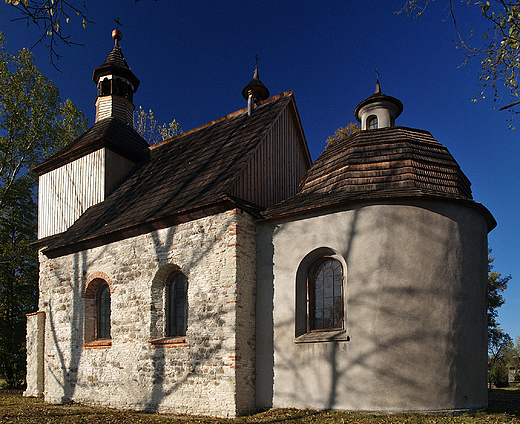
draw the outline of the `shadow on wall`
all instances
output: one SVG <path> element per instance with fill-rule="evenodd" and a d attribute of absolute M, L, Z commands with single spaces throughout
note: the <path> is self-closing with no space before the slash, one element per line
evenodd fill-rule
<path fill-rule="evenodd" d="M 362 207 L 355 209 L 348 228 L 341 229 L 331 216 L 331 232 L 316 234 L 316 222 L 309 222 L 297 237 L 292 233 L 292 239 L 311 241 L 306 245 L 328 246 L 344 258 L 349 267 L 345 284 L 345 327 L 350 338 L 349 342 L 306 343 L 294 344 L 293 337 L 302 333 L 298 323 L 302 308 L 306 317 L 306 280 L 300 281 L 275 281 L 276 287 L 264 287 L 271 297 L 271 303 L 262 310 L 267 318 L 271 309 L 274 316 L 274 335 L 265 358 L 259 357 L 259 400 L 266 407 L 279 406 L 373 410 L 433 410 L 482 407 L 486 405 L 479 388 L 482 379 L 480 327 L 485 328 L 485 285 L 477 287 L 468 278 L 462 279 L 462 259 L 467 260 L 475 244 L 459 233 L 470 229 L 461 230 L 465 217 L 442 207 L 421 207 L 405 204 L 395 205 L 396 209 L 383 205 L 367 226 L 366 215 L 369 210 Z M 276 230 L 273 224 L 269 248 L 264 243 L 263 254 L 270 253 L 270 262 L 280 271 L 280 256 L 274 257 L 274 252 L 285 252 L 290 248 L 276 235 L 273 247 L 273 236 Z M 460 369 L 464 361 L 474 365 L 467 367 L 465 379 L 460 380 Z M 461 301 L 476 310 L 472 313 L 461 314 Z M 296 320 L 279 308 L 295 307 Z M 259 278 L 265 280 L 274 270 L 263 270 Z M 469 259 L 477 265 L 480 258 Z M 269 297 L 266 293 L 262 298 L 266 302 Z M 281 274 L 292 275 L 285 269 Z M 301 299 L 303 289 L 305 304 Z M 267 371 L 272 366 L 274 374 Z"/>
<path fill-rule="evenodd" d="M 53 378 L 62 388 L 61 403 L 68 403 L 73 399 L 78 381 L 78 368 L 82 354 L 81 340 L 83 339 L 84 317 L 84 307 L 77 302 L 83 300 L 82 293 L 85 274 L 81 275 L 80 270 L 88 270 L 88 265 L 86 252 L 78 252 L 73 255 L 74 267 L 74 272 L 72 276 L 57 267 L 53 267 L 54 281 L 60 281 L 60 286 L 49 288 L 50 292 L 47 300 L 40 306 L 47 307 L 48 322 L 49 330 L 46 337 L 51 337 L 54 354 L 46 354 L 46 361 L 58 361 L 59 366 L 46 367 L 46 372 L 51 374 L 44 379 Z M 63 322 L 69 323 L 68 331 L 57 330 Z M 63 293 L 70 290 L 73 301 L 69 302 L 70 298 L 64 298 Z M 60 346 L 69 346 L 68 351 L 64 351 Z M 56 375 L 56 370 L 60 370 L 61 375 Z M 102 251 L 99 256 L 103 255 Z"/>
<path fill-rule="evenodd" d="M 187 336 L 188 345 L 171 348 L 156 348 L 149 345 L 148 340 L 138 348 L 136 361 L 132 364 L 126 364 L 124 369 L 113 371 L 122 378 L 117 389 L 121 394 L 120 398 L 139 409 L 158 412 L 166 398 L 186 385 L 191 385 L 190 391 L 206 390 L 200 382 L 201 378 L 214 387 L 215 392 L 219 391 L 223 379 L 230 379 L 223 369 L 236 366 L 220 351 L 230 336 L 221 331 L 226 323 L 234 318 L 229 315 L 235 312 L 229 305 L 217 304 L 211 293 L 202 290 L 192 283 L 189 287 L 188 324 Z M 61 285 L 50 288 L 47 308 L 49 317 L 48 337 L 52 337 L 52 346 L 60 363 L 47 368 L 48 378 L 53 378 L 62 388 L 63 394 L 60 402 L 67 403 L 74 399 L 78 387 L 87 388 L 78 396 L 81 400 L 96 394 L 95 381 L 78 381 L 78 366 L 84 353 L 82 346 L 84 322 L 84 300 L 81 295 L 86 276 L 96 270 L 97 259 L 108 253 L 105 246 L 88 262 L 86 252 L 74 253 L 74 275 L 71 276 L 57 268 L 53 271 L 55 278 Z M 189 277 L 189 270 L 195 268 L 210 253 L 213 246 L 207 239 L 223 239 L 230 227 L 224 226 L 216 232 L 199 232 L 200 247 L 182 251 L 183 267 Z M 173 265 L 168 263 L 165 253 L 177 247 L 176 231 L 178 227 L 167 228 L 160 238 L 155 231 L 152 236 L 154 255 L 153 261 L 161 266 L 155 276 L 166 278 Z M 94 365 L 94 373 L 109 372 L 111 367 L 121 363 L 115 355 L 114 347 L 101 351 L 105 362 Z M 120 302 L 117 298 L 118 291 L 129 277 L 122 272 L 111 277 L 111 283 L 115 290 L 112 300 L 113 304 Z M 165 281 L 147 282 L 150 292 L 148 309 L 152 315 L 157 308 L 152 291 L 159 285 L 162 291 Z M 224 280 L 212 284 L 216 290 L 225 290 Z M 150 335 L 160 335 L 151 319 L 150 324 Z M 130 323 L 118 323 L 113 329 L 112 337 L 117 339 L 117 326 Z M 65 283 L 73 298 L 63 296 Z M 63 332 L 63 323 L 69 325 L 69 333 Z M 194 389 L 192 384 L 200 384 L 200 388 Z M 117 318 L 112 313 L 112 323 Z M 83 369 L 82 379 L 87 378 Z M 221 275 L 225 280 L 230 275 Z M 53 292 L 61 293 L 54 297 Z M 141 315 L 135 319 L 144 319 Z M 165 325 L 163 316 L 161 325 Z M 57 369 L 61 375 L 55 375 Z"/>
<path fill-rule="evenodd" d="M 85 386 L 87 382 L 78 380 L 78 367 L 85 354 L 81 345 L 84 334 L 85 321 L 84 300 L 81 295 L 85 278 L 90 273 L 103 270 L 96 268 L 98 259 L 107 255 L 108 246 L 101 246 L 96 252 L 96 257 L 91 257 L 84 251 L 73 254 L 74 266 L 73 272 L 61 270 L 58 266 L 53 268 L 53 287 L 49 287 L 50 281 L 41 281 L 45 299 L 39 307 L 48 312 L 46 338 L 47 342 L 46 353 L 52 348 L 51 364 L 46 367 L 46 379 L 53 379 L 62 389 L 62 402 L 73 400 L 79 384 Z M 189 349 L 148 349 L 145 358 L 150 361 L 154 382 L 152 392 L 145 401 L 147 410 L 156 410 L 164 399 L 186 382 L 189 376 L 206 373 L 217 382 L 219 376 L 203 368 L 210 361 L 225 362 L 220 353 L 225 335 L 190 332 L 190 327 L 196 325 L 210 325 L 220 329 L 230 313 L 223 305 L 214 305 L 210 308 L 203 305 L 212 305 L 212 298 L 206 293 L 197 293 L 197 300 L 202 306 L 198 310 L 189 309 L 188 326 L 190 345 Z M 178 248 L 175 236 L 177 227 L 172 227 L 166 230 L 167 236 L 159 238 L 156 232 L 152 233 L 154 246 L 154 256 L 150 260 L 161 266 L 167 265 L 164 252 Z M 128 212 L 128 208 L 117 195 L 117 190 L 104 201 L 114 206 L 91 221 L 92 227 L 85 231 L 92 231 Z M 227 147 L 224 142 L 221 148 L 197 163 L 197 168 L 189 178 L 185 178 L 175 191 L 167 193 L 173 199 L 185 190 L 193 179 L 206 174 L 202 172 L 223 154 Z M 201 248 L 182 251 L 183 257 L 182 266 L 188 271 L 196 266 L 209 252 L 211 243 L 206 240 L 207 234 L 201 233 Z M 204 181 L 209 190 L 218 185 L 228 177 L 229 172 L 237 163 L 230 163 L 218 174 L 212 174 L 213 181 Z M 121 271 L 109 277 L 116 291 L 112 301 L 116 301 L 118 286 L 127 278 L 122 264 Z M 138 193 L 155 186 L 144 180 L 136 186 L 135 202 L 140 203 Z M 161 215 L 163 205 L 153 210 L 145 208 L 149 215 L 139 218 L 145 220 Z M 169 367 L 177 363 L 175 376 L 165 375 L 165 366 Z M 229 228 L 221 228 L 219 233 L 212 232 L 211 237 L 222 237 Z M 131 180 L 136 168 L 126 176 L 123 185 Z M 194 200 L 189 192 L 183 199 L 188 204 Z M 150 174 L 147 178 L 159 179 L 165 176 L 159 174 Z M 191 145 L 185 144 L 179 147 L 188 150 Z M 154 304 L 150 301 L 149 309 L 153 312 Z M 53 260 L 59 262 L 61 258 L 49 259 L 51 265 Z M 133 382 L 139 382 L 139 376 L 134 376 Z M 114 257 L 114 261 L 122 262 L 122 258 Z M 182 364 L 176 359 L 179 355 L 183 359 Z M 242 149 L 246 150 L 251 147 L 244 145 Z M 133 244 L 132 239 L 128 239 L 128 244 Z M 105 352 L 105 356 L 110 357 L 110 353 Z M 235 158 L 242 157 L 236 153 Z M 189 298 L 195 297 L 191 293 Z"/>
<path fill-rule="evenodd" d="M 223 368 L 224 360 L 220 352 L 225 339 L 223 334 L 217 335 L 210 335 L 203 332 L 192 331 L 192 327 L 221 328 L 226 319 L 227 311 L 224 310 L 223 305 L 214 305 L 211 298 L 211 294 L 203 292 L 190 282 L 190 276 L 188 272 L 188 283 L 189 299 L 197 298 L 199 304 L 196 310 L 193 304 L 188 303 L 188 321 L 187 338 L 189 346 L 170 349 L 157 348 L 153 349 L 151 362 L 153 383 L 151 392 L 144 409 L 151 412 L 158 412 L 163 400 L 189 382 L 190 378 L 199 375 L 203 375 L 210 380 L 217 382 L 221 372 L 212 365 L 219 360 Z M 203 233 L 199 249 L 183 250 L 192 257 L 185 259 L 185 270 L 193 269 L 210 251 L 213 244 L 204 242 L 207 234 Z M 156 233 L 152 236 L 157 261 L 161 264 L 161 252 L 169 251 L 174 247 L 176 226 L 169 229 L 163 243 Z M 229 229 L 223 227 L 215 237 L 222 238 Z M 172 266 L 167 264 L 159 269 L 158 275 L 163 268 L 167 269 Z M 163 286 L 166 281 L 161 281 Z M 201 247 L 206 244 L 206 248 Z M 211 363 L 208 368 L 207 363 Z"/>

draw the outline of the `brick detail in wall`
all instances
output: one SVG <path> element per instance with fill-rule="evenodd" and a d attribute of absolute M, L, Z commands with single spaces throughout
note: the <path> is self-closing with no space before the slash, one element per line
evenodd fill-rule
<path fill-rule="evenodd" d="M 52 403 L 73 401 L 118 408 L 177 413 L 200 414 L 230 417 L 254 409 L 255 341 L 254 331 L 255 287 L 255 228 L 252 218 L 239 210 L 225 212 L 118 242 L 53 259 L 40 255 L 40 293 L 39 308 L 47 314 L 45 337 L 45 400 Z M 164 337 L 164 283 L 170 273 L 180 268 L 188 277 L 188 327 L 185 344 L 165 343 L 158 349 L 158 342 L 151 342 Z M 88 348 L 81 346 L 91 337 L 88 333 L 91 302 L 90 286 L 98 277 L 107 281 L 111 288 L 111 349 Z"/>
<path fill-rule="evenodd" d="M 91 299 L 95 299 L 96 292 L 101 282 L 97 282 L 94 280 L 103 280 L 108 284 L 110 289 L 110 293 L 114 293 L 114 289 L 110 283 L 110 279 L 107 274 L 101 271 L 96 271 L 89 275 L 86 280 L 84 284 L 83 293 L 83 297 Z"/>

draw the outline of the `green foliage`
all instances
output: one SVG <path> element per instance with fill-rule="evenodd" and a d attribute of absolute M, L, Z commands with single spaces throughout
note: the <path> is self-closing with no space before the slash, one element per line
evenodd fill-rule
<path fill-rule="evenodd" d="M 486 89 L 490 88 L 493 92 L 494 101 L 500 100 L 502 94 L 501 89 L 505 89 L 513 102 L 503 108 L 511 108 L 520 103 L 519 98 L 520 46 L 520 0 L 509 1 L 499 0 L 471 2 L 466 0 L 460 2 L 470 7 L 478 7 L 483 18 L 490 24 L 490 28 L 480 36 L 480 41 L 476 43 L 471 39 L 472 33 L 467 36 L 462 35 L 457 26 L 457 20 L 454 10 L 455 0 L 448 0 L 449 9 L 459 40 L 459 45 L 466 53 L 468 59 L 477 56 L 481 58 L 480 84 L 483 89 L 475 97 L 474 101 L 484 98 Z M 399 13 L 403 12 L 416 18 L 425 12 L 427 7 L 433 0 L 408 0 L 403 8 Z"/>
<path fill-rule="evenodd" d="M 360 126 L 356 123 L 350 123 L 345 127 L 341 127 L 336 130 L 334 134 L 334 135 L 328 137 L 326 141 L 328 146 L 329 145 L 333 144 L 338 141 L 348 137 L 353 134 L 361 130 Z"/>
<path fill-rule="evenodd" d="M 35 198 L 37 181 L 29 169 L 67 144 L 86 129 L 86 120 L 69 99 L 62 105 L 57 87 L 40 73 L 34 64 L 32 55 L 26 50 L 20 51 L 18 55 L 10 55 L 5 48 L 5 40 L 0 32 L 0 376 L 8 387 L 18 387 L 23 384 L 25 373 L 25 314 L 35 311 L 37 301 L 38 267 L 37 251 L 28 244 L 36 240 L 37 224 L 37 207 Z"/>
<path fill-rule="evenodd" d="M 503 294 L 506 289 L 508 283 L 512 277 L 510 275 L 502 277 L 501 273 L 493 270 L 492 262 L 496 259 L 488 255 L 488 275 L 487 298 L 488 303 L 487 307 L 488 329 L 488 339 L 491 343 L 495 340 L 501 340 L 501 338 L 496 336 L 499 325 L 496 319 L 498 315 L 497 309 L 502 306 L 505 302 Z M 491 249 L 489 249 L 487 254 L 491 254 Z"/>
<path fill-rule="evenodd" d="M 29 247 L 30 242 L 34 241 L 37 228 L 37 206 L 33 198 L 30 194 L 34 186 L 34 182 L 31 174 L 26 174 L 16 180 L 6 202 L 6 206 L 0 216 L 0 375 L 6 380 L 5 385 L 9 387 L 19 387 L 23 384 L 25 373 L 25 314 L 34 311 L 37 303 L 38 284 L 38 260 L 33 248 Z"/>
<path fill-rule="evenodd" d="M 503 305 L 505 301 L 503 294 L 506 289 L 511 276 L 502 277 L 500 273 L 493 270 L 492 262 L 496 259 L 490 256 L 491 248 L 488 251 L 488 273 L 487 296 L 488 342 L 488 382 L 498 387 L 503 387 L 508 385 L 508 363 L 510 362 L 512 341 L 510 336 L 501 329 L 497 320 L 498 313 L 497 309 Z"/>
<path fill-rule="evenodd" d="M 139 108 L 134 111 L 134 129 L 151 145 L 167 140 L 181 133 L 180 125 L 174 120 L 167 124 L 165 123 L 161 125 L 155 118 L 151 109 L 147 113 L 140 105 Z"/>
<path fill-rule="evenodd" d="M 489 361 L 490 367 L 488 375 L 488 381 L 498 387 L 505 387 L 512 383 L 516 384 L 520 383 L 520 337 L 517 337 L 515 344 L 509 336 L 509 340 L 501 348 L 501 350 L 495 356 L 490 356 Z"/>
<path fill-rule="evenodd" d="M 34 65 L 32 54 L 23 48 L 18 55 L 11 55 L 5 49 L 5 39 L 0 32 L 0 213 L 3 209 L 5 199 L 14 182 L 21 173 L 34 166 L 59 148 L 64 146 L 86 129 L 86 120 L 81 112 L 77 110 L 70 100 L 61 104 L 58 90 L 53 83 L 43 76 Z"/>

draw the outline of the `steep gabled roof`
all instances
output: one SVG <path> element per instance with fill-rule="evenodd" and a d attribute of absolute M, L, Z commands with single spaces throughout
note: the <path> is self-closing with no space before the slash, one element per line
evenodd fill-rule
<path fill-rule="evenodd" d="M 266 210 L 262 214 L 266 219 L 349 202 L 378 199 L 391 199 L 407 197 L 424 197 L 449 199 L 481 207 L 489 223 L 491 229 L 497 224 L 487 209 L 473 201 L 470 182 L 446 147 L 435 140 L 429 132 L 401 127 L 389 127 L 376 130 L 362 131 L 328 146 L 319 158 L 308 171 L 296 195 Z"/>
<path fill-rule="evenodd" d="M 39 175 L 41 175 L 78 158 L 103 147 L 107 147 L 125 157 L 136 162 L 140 161 L 148 156 L 149 146 L 143 138 L 130 126 L 118 119 L 113 117 L 100 120 L 78 138 L 58 152 L 48 160 L 31 169 Z"/>
<path fill-rule="evenodd" d="M 248 159 L 276 119 L 293 99 L 291 91 L 267 100 L 255 109 L 250 117 L 245 109 L 178 136 L 151 148 L 149 159 L 139 163 L 120 186 L 102 202 L 89 208 L 67 231 L 50 240 L 45 253 L 51 257 L 103 244 L 107 241 L 125 238 L 158 228 L 162 228 L 237 206 L 254 211 L 255 207 L 229 195 L 228 191 Z"/>

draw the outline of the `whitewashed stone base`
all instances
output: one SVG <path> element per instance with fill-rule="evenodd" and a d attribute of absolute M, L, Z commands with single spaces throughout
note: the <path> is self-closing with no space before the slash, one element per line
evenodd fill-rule
<path fill-rule="evenodd" d="M 45 333 L 45 400 L 52 403 L 76 402 L 120 408 L 175 413 L 199 414 L 232 417 L 255 409 L 255 250 L 255 226 L 251 217 L 238 209 L 222 213 L 95 248 L 53 259 L 40 255 L 40 311 L 46 312 Z M 164 348 L 153 346 L 150 341 L 164 336 L 164 314 L 162 310 L 165 280 L 172 267 L 179 267 L 188 277 L 188 326 L 185 344 Z M 111 288 L 111 347 L 97 349 L 84 347 L 87 318 L 83 293 L 85 283 L 95 275 L 105 275 Z"/>
<path fill-rule="evenodd" d="M 24 392 L 24 396 L 31 397 L 42 397 L 44 388 L 44 336 L 45 316 L 45 312 L 37 312 L 27 315 L 27 331 L 26 338 L 27 360 L 27 387 Z"/>

